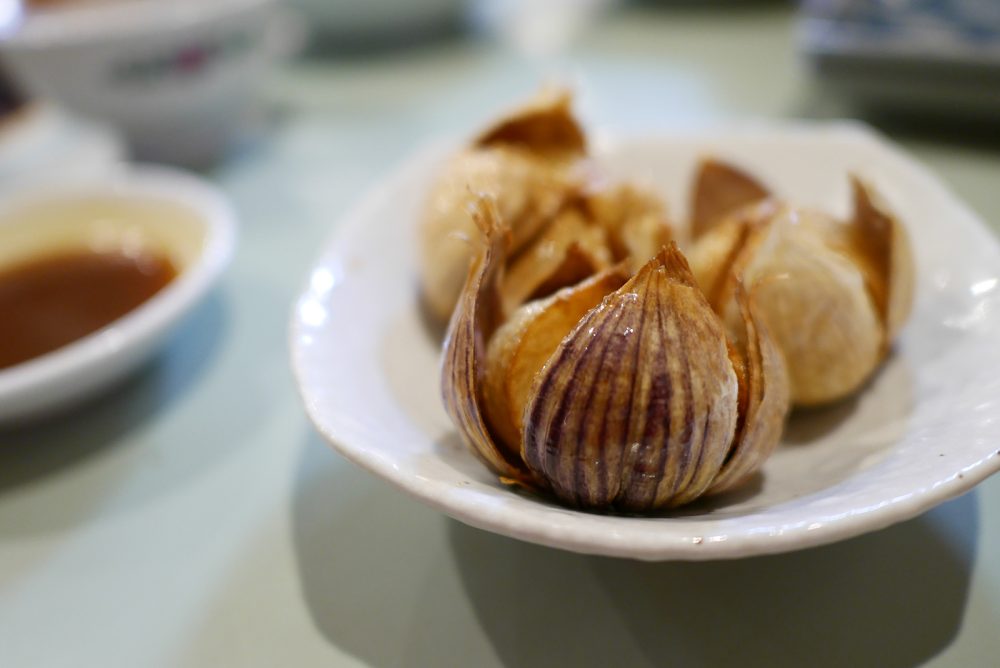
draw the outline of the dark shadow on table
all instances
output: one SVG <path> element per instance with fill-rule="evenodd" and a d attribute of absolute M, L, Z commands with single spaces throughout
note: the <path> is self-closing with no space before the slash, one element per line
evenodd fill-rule
<path fill-rule="evenodd" d="M 204 362 L 214 354 L 226 325 L 225 305 L 221 298 L 215 292 L 183 322 L 162 351 L 127 379 L 83 403 L 56 414 L 34 418 L 28 423 L 0 428 L 0 492 L 33 480 L 85 457 L 139 424 L 153 411 L 166 409 L 200 376 Z"/>
<path fill-rule="evenodd" d="M 829 666 L 876 667 L 911 666 L 930 659 L 951 643 L 961 625 L 978 541 L 979 509 L 975 491 L 912 520 L 869 535 L 823 547 L 780 555 L 719 562 L 689 563 L 646 563 L 575 555 L 514 541 L 453 522 L 450 539 L 466 589 L 482 625 L 506 665 L 524 667 L 554 665 L 553 660 L 579 666 L 635 665 L 636 661 L 653 665 L 712 666 Z"/>
<path fill-rule="evenodd" d="M 310 428 L 304 439 L 291 506 L 291 522 L 302 596 L 316 629 L 333 645 L 357 658 L 366 665 L 379 666 L 400 665 L 394 649 L 415 620 L 427 618 L 415 612 L 409 597 L 413 593 L 406 586 L 408 570 L 425 567 L 417 553 L 427 545 L 427 537 L 421 534 L 416 516 L 427 510 L 399 494 L 392 494 L 385 484 L 331 452 L 321 437 Z M 446 549 L 440 544 L 435 550 L 443 553 Z"/>
<path fill-rule="evenodd" d="M 494 654 L 502 665 L 522 667 L 567 665 L 580 666 L 908 666 L 930 659 L 951 643 L 962 622 L 979 536 L 979 505 L 974 491 L 917 518 L 871 534 L 827 546 L 780 555 L 706 563 L 646 563 L 574 554 L 512 540 L 445 519 L 444 538 L 436 514 L 334 454 L 311 429 L 305 438 L 289 509 L 302 598 L 316 628 L 331 644 L 369 665 L 437 665 L 449 651 L 466 651 L 469 657 Z"/>
<path fill-rule="evenodd" d="M 154 414 L 167 412 L 203 375 L 207 361 L 215 355 L 227 327 L 226 305 L 219 294 L 213 292 L 173 333 L 163 349 L 148 363 L 126 380 L 84 403 L 54 415 L 39 417 L 28 423 L 0 428 L 0 496 L 107 454 L 124 442 L 128 434 L 147 425 Z M 98 499 L 82 490 L 71 507 L 35 509 L 31 517 L 32 530 L 40 530 L 49 525 L 62 525 L 84 515 Z M 26 523 L 8 527 L 5 522 L 0 533 L 26 531 Z"/>
<path fill-rule="evenodd" d="M 870 125 L 880 132 L 896 140 L 956 146 L 974 153 L 993 154 L 1000 152 L 1000 122 L 995 114 L 972 116 L 962 114 L 961 109 L 955 114 L 916 109 L 878 107 L 859 103 L 846 96 L 837 95 L 834 91 L 826 91 L 815 77 L 810 80 L 809 88 L 791 115 L 822 121 L 831 119 L 854 118 Z"/>

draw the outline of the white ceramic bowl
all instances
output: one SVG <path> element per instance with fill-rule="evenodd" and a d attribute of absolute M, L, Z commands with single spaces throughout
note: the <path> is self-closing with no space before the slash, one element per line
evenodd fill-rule
<path fill-rule="evenodd" d="M 428 504 L 464 522 L 513 537 L 582 552 L 649 559 L 713 559 L 779 552 L 835 541 L 902 521 L 968 489 L 1000 467 L 1000 245 L 979 219 L 928 171 L 874 134 L 856 125 L 784 125 L 735 127 L 598 142 L 595 159 L 613 176 L 644 180 L 659 189 L 683 221 L 689 181 L 699 158 L 707 153 L 738 162 L 796 202 L 847 216 L 850 202 L 847 172 L 856 171 L 874 183 L 910 229 L 919 270 L 916 309 L 885 366 L 854 401 L 792 417 L 781 446 L 765 465 L 759 485 L 655 517 L 629 517 L 581 512 L 503 487 L 461 443 L 440 401 L 440 342 L 423 326 L 416 289 L 415 230 L 429 185 L 448 150 L 439 147 L 417 156 L 363 199 L 343 223 L 314 268 L 293 313 L 290 335 L 293 364 L 307 411 L 321 432 L 342 455 Z"/>
<path fill-rule="evenodd" d="M 168 256 L 179 272 L 175 279 L 143 304 L 101 330 L 50 353 L 0 371 L 0 423 L 26 418 L 72 404 L 114 383 L 147 359 L 189 310 L 207 293 L 227 264 L 235 248 L 236 217 L 226 199 L 215 188 L 190 175 L 172 170 L 148 167 L 86 183 L 42 186 L 0 201 L 0 268 L 54 250 L 92 246 L 111 248 L 137 244 Z M 65 209 L 98 200 L 114 211 L 158 211 L 162 214 L 97 216 L 84 220 L 50 215 L 40 216 L 38 212 Z"/>
<path fill-rule="evenodd" d="M 46 105 L 34 105 L 20 111 L 12 118 L 6 118 L 0 128 L 0 193 L 16 190 L 32 184 L 56 180 L 87 179 L 119 170 L 125 159 L 125 148 L 120 137 L 108 127 L 71 116 L 56 108 Z"/>
<path fill-rule="evenodd" d="M 0 51 L 13 76 L 34 96 L 59 103 L 81 114 L 112 123 L 124 133 L 136 154 L 143 159 L 182 164 L 205 164 L 220 156 L 243 131 L 259 86 L 278 53 L 275 33 L 280 27 L 273 0 L 134 0 L 80 5 L 28 12 L 17 30 L 0 44 Z"/>

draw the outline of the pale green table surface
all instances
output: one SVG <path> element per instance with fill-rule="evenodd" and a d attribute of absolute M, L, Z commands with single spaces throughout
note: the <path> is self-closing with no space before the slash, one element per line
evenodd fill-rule
<path fill-rule="evenodd" d="M 483 43 L 453 41 L 391 54 L 292 64 L 268 88 L 280 111 L 272 134 L 214 173 L 242 216 L 241 246 L 226 279 L 149 368 L 97 403 L 33 429 L 0 432 L 0 667 L 26 666 L 729 666 L 995 666 L 1000 655 L 1000 475 L 916 520 L 839 544 L 785 555 L 729 562 L 644 564 L 563 553 L 472 530 L 419 504 L 334 455 L 312 430 L 300 406 L 288 365 L 286 329 L 292 301 L 318 251 L 360 192 L 431 136 L 468 132 L 500 106 L 524 96 L 553 71 L 580 84 L 582 113 L 593 126 L 633 130 L 709 120 L 831 116 L 839 112 L 814 94 L 795 54 L 790 13 L 780 8 L 721 12 L 632 10 L 614 17 L 585 37 L 555 64 L 539 65 Z M 1000 221 L 1000 137 L 959 132 L 950 140 L 887 127 L 881 128 L 929 165 L 987 220 Z"/>

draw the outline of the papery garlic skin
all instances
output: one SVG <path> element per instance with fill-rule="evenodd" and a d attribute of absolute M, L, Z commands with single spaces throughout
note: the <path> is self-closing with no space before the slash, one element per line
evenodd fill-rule
<path fill-rule="evenodd" d="M 501 222 L 493 199 L 481 198 L 470 213 L 479 233 L 475 243 L 475 257 L 468 270 L 462 291 L 451 318 L 444 344 L 441 384 L 445 410 L 466 443 L 488 468 L 503 479 L 514 481 L 526 480 L 530 477 L 522 461 L 498 447 L 484 417 L 482 391 L 483 378 L 485 374 L 486 342 L 500 324 L 501 315 L 500 298 L 497 283 L 505 263 L 508 232 Z"/>
<path fill-rule="evenodd" d="M 907 230 L 872 187 L 857 177 L 851 178 L 854 201 L 854 215 L 848 226 L 850 232 L 849 243 L 856 255 L 864 258 L 863 267 L 867 273 L 869 286 L 881 315 L 886 332 L 886 348 L 893 341 L 911 314 L 915 296 L 916 270 L 912 247 Z"/>
<path fill-rule="evenodd" d="M 524 103 L 508 112 L 478 135 L 473 142 L 474 147 L 482 147 L 502 145 L 525 148 L 554 160 L 573 160 L 585 154 L 587 150 L 586 135 L 572 112 L 572 94 L 566 89 L 559 87 L 544 87 Z"/>
<path fill-rule="evenodd" d="M 482 389 L 486 417 L 499 445 L 520 458 L 524 408 L 528 401 L 533 380 L 566 335 L 575 328 L 584 315 L 598 305 L 606 295 L 621 287 L 630 276 L 622 265 L 608 269 L 575 285 L 567 287 L 546 298 L 524 304 L 507 319 L 495 332 L 488 342 Z"/>
<path fill-rule="evenodd" d="M 576 186 L 569 166 L 551 164 L 522 149 L 500 147 L 465 151 L 452 158 L 441 173 L 429 196 L 418 237 L 422 291 L 424 299 L 432 314 L 441 321 L 447 321 L 458 299 L 474 249 L 477 233 L 468 211 L 482 195 L 494 197 L 503 221 L 511 221 L 511 252 L 515 252 L 536 236 L 555 215 Z"/>
<path fill-rule="evenodd" d="M 509 235 L 491 198 L 481 198 L 472 211 L 481 238 L 447 331 L 441 387 L 446 410 L 466 444 L 504 482 L 551 494 L 569 506 L 643 513 L 686 504 L 705 494 L 727 491 L 752 476 L 776 447 L 788 407 L 788 382 L 781 353 L 761 315 L 755 287 L 748 292 L 736 282 L 736 320 L 724 323 L 708 303 L 679 248 L 672 241 L 630 278 L 625 261 L 547 298 L 530 302 L 507 317 L 502 306 L 501 288 Z"/>
<path fill-rule="evenodd" d="M 666 204 L 658 195 L 646 189 L 625 182 L 609 187 L 593 189 L 584 196 L 583 204 L 592 220 L 606 232 L 612 255 L 616 260 L 626 261 L 631 271 L 636 272 L 673 239 L 675 232 L 671 224 Z"/>
<path fill-rule="evenodd" d="M 736 343 L 730 353 L 738 358 L 739 365 L 740 399 L 739 419 L 734 443 L 707 493 L 714 494 L 737 488 L 758 471 L 778 446 L 790 405 L 790 391 L 787 367 L 778 342 L 772 335 L 761 312 L 759 296 L 755 291 L 748 295 L 740 283 L 736 293 L 736 300 L 740 313 L 739 321 L 731 325 L 730 340 Z"/>
<path fill-rule="evenodd" d="M 733 439 L 737 421 L 737 379 L 729 358 L 723 328 L 696 285 L 680 252 L 674 245 L 642 268 L 637 275 L 588 314 L 562 343 L 536 378 L 524 416 L 523 457 L 529 468 L 564 502 L 574 506 L 646 511 L 687 503 L 705 492 L 722 466 Z"/>
<path fill-rule="evenodd" d="M 734 289 L 737 278 L 754 288 L 760 311 L 787 362 L 793 402 L 799 405 L 815 405 L 837 400 L 857 390 L 877 366 L 882 356 L 883 330 L 861 270 L 850 257 L 829 247 L 821 231 L 828 221 L 819 213 L 806 212 L 785 204 L 772 207 L 755 207 L 765 218 L 743 220 L 743 234 L 738 233 L 739 226 L 728 221 L 703 234 L 690 253 L 692 269 L 703 289 L 710 295 L 715 309 L 729 322 L 739 318 Z M 735 252 L 721 250 L 736 243 Z M 727 266 L 719 267 L 723 258 L 729 258 Z"/>
<path fill-rule="evenodd" d="M 547 297 L 559 289 L 574 285 L 618 263 L 633 274 L 670 241 L 673 235 L 665 204 L 656 194 L 629 184 L 619 184 L 611 187 L 590 183 L 587 190 L 578 194 L 564 205 L 550 223 L 510 261 L 502 286 L 505 312 L 510 314 L 527 301 Z"/>
<path fill-rule="evenodd" d="M 751 255 L 743 261 L 742 280 L 754 286 L 760 310 L 787 362 L 793 401 L 799 405 L 817 405 L 837 400 L 858 390 L 878 365 L 882 357 L 884 332 L 861 270 L 849 256 L 831 249 L 816 231 L 819 226 L 810 216 L 824 217 L 785 206 L 781 208 L 757 234 L 763 237 L 746 249 Z M 733 306 L 731 301 L 726 317 L 731 319 Z"/>
<path fill-rule="evenodd" d="M 692 270 L 716 311 L 729 322 L 739 317 L 734 297 L 736 281 L 754 285 L 758 306 L 787 362 L 793 403 L 806 407 L 837 401 L 859 390 L 877 369 L 912 308 L 914 277 L 912 252 L 905 229 L 863 182 L 853 179 L 855 213 L 845 222 L 823 213 L 768 199 L 737 209 L 702 231 L 689 253 Z"/>
<path fill-rule="evenodd" d="M 564 207 L 544 230 L 514 259 L 508 264 L 501 290 L 505 312 L 512 313 L 527 301 L 547 297 L 562 288 L 577 284 L 613 264 L 604 229 L 591 223 L 576 207 Z"/>
<path fill-rule="evenodd" d="M 691 237 L 697 239 L 720 223 L 727 215 L 734 211 L 769 197 L 770 193 L 764 186 L 748 173 L 730 164 L 709 158 L 702 161 L 695 175 L 691 193 Z"/>
<path fill-rule="evenodd" d="M 447 321 L 458 299 L 474 249 L 476 230 L 469 217 L 469 210 L 482 195 L 492 197 L 504 222 L 511 232 L 510 252 L 515 253 L 537 235 L 579 189 L 578 163 L 586 154 L 585 138 L 570 110 L 570 95 L 560 91 L 543 91 L 537 98 L 498 121 L 445 164 L 430 191 L 419 232 L 419 248 L 422 295 L 430 313 L 441 322 Z"/>

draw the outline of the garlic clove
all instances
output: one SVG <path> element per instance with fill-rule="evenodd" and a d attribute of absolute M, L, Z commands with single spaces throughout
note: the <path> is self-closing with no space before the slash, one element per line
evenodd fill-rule
<path fill-rule="evenodd" d="M 857 177 L 852 177 L 851 181 L 854 199 L 854 216 L 847 226 L 851 232 L 852 246 L 868 276 L 868 286 L 885 327 L 885 345 L 887 349 L 909 316 L 912 309 L 915 289 L 915 266 L 910 241 L 905 228 L 882 201 L 873 189 Z"/>
<path fill-rule="evenodd" d="M 732 265 L 745 243 L 750 227 L 741 219 L 730 217 L 701 236 L 690 248 L 687 255 L 694 276 L 709 302 L 718 312 L 722 309 L 720 301 L 723 297 L 724 288 L 732 273 Z"/>
<path fill-rule="evenodd" d="M 616 507 L 634 512 L 678 505 L 701 495 L 709 487 L 728 453 L 737 420 L 737 379 L 729 358 L 724 330 L 695 283 L 686 261 L 673 243 L 644 266 L 630 281 L 589 312 L 561 343 L 533 382 L 524 416 L 522 456 L 530 469 L 565 503 L 585 507 Z"/>
<path fill-rule="evenodd" d="M 449 160 L 429 192 L 419 236 L 422 293 L 429 312 L 441 321 L 447 321 L 461 291 L 473 252 L 469 239 L 476 239 L 476 230 L 468 215 L 469 208 L 481 193 L 495 197 L 501 218 L 512 229 L 511 253 L 516 253 L 533 239 L 549 224 L 565 202 L 579 191 L 578 163 L 586 154 L 585 134 L 571 113 L 571 97 L 567 91 L 553 89 L 544 91 L 521 108 L 498 120 L 477 137 L 469 147 Z"/>
<path fill-rule="evenodd" d="M 656 252 L 671 241 L 673 236 L 670 226 L 666 223 L 664 218 L 658 215 L 643 215 L 627 218 L 618 232 L 617 238 L 624 249 L 624 258 L 627 262 L 631 272 L 635 273 L 646 263 L 655 256 Z"/>
<path fill-rule="evenodd" d="M 572 94 L 564 88 L 545 89 L 520 107 L 509 113 L 482 132 L 473 142 L 474 146 L 485 147 L 498 145 L 519 146 L 554 159 L 573 159 L 581 157 L 586 153 L 587 145 L 585 134 L 572 113 Z"/>
<path fill-rule="evenodd" d="M 612 265 L 612 257 L 607 245 L 607 236 L 602 228 L 589 223 L 578 209 L 572 207 L 562 211 L 551 224 L 533 242 L 511 261 L 501 286 L 505 312 L 510 313 L 527 301 L 548 296 L 560 289 L 574 284 Z"/>
<path fill-rule="evenodd" d="M 864 273 L 850 257 L 830 247 L 800 210 L 784 205 L 775 216 L 751 235 L 733 270 L 754 287 L 754 298 L 770 331 L 784 355 L 790 379 L 794 404 L 815 405 L 843 398 L 858 389 L 876 368 L 882 356 L 883 331 L 876 307 L 867 289 Z M 725 320 L 731 323 L 739 317 L 731 291 L 725 301 Z"/>
<path fill-rule="evenodd" d="M 423 297 L 433 315 L 443 322 L 447 321 L 462 289 L 478 232 L 467 212 L 481 194 L 495 197 L 501 218 L 510 225 L 512 236 L 511 252 L 516 252 L 540 233 L 576 189 L 574 178 L 567 169 L 555 167 L 520 149 L 495 147 L 486 149 L 463 151 L 448 162 L 430 192 L 419 231 L 420 271 Z"/>
<path fill-rule="evenodd" d="M 770 456 L 778 445 L 789 408 L 790 396 L 789 380 L 783 356 L 765 323 L 754 295 L 747 296 L 741 285 L 737 285 L 736 299 L 740 312 L 740 329 L 730 338 L 735 341 L 737 374 L 740 384 L 740 409 L 735 439 L 726 460 L 708 492 L 713 494 L 736 488 L 757 471 Z"/>
<path fill-rule="evenodd" d="M 697 172 L 692 190 L 691 212 L 691 233 L 693 239 L 698 239 L 735 210 L 769 197 L 770 193 L 768 189 L 748 173 L 730 164 L 712 159 L 703 159 Z"/>
<path fill-rule="evenodd" d="M 471 212 L 475 223 L 481 231 L 483 242 L 469 268 L 466 281 L 451 318 L 445 342 L 442 372 L 442 393 L 446 411 L 465 442 L 489 468 L 503 479 L 525 482 L 529 477 L 519 458 L 512 457 L 498 447 L 483 417 L 481 387 L 485 368 L 486 342 L 500 323 L 500 307 L 497 286 L 506 256 L 507 232 L 503 226 L 494 202 L 488 198 L 480 198 Z"/>
<path fill-rule="evenodd" d="M 746 265 L 754 256 L 756 249 L 767 236 L 762 232 L 783 206 L 777 199 L 767 199 L 736 209 L 696 240 L 687 255 L 690 265 L 698 283 L 716 312 L 721 314 L 734 296 L 736 283 L 740 281 Z"/>
<path fill-rule="evenodd" d="M 605 296 L 622 286 L 629 277 L 623 267 L 613 267 L 578 284 L 563 289 L 545 299 L 530 302 L 517 310 L 495 333 L 489 341 L 487 348 L 483 393 L 486 418 L 501 445 L 506 447 L 508 455 L 520 458 L 523 413 L 534 378 L 565 336 L 572 330 L 586 313 L 598 305 Z"/>
<path fill-rule="evenodd" d="M 613 256 L 616 261 L 628 260 L 630 268 L 634 274 L 673 238 L 673 230 L 670 224 L 666 205 L 661 198 L 651 191 L 628 184 L 621 184 L 612 188 L 589 193 L 584 201 L 592 219 L 606 230 Z"/>

